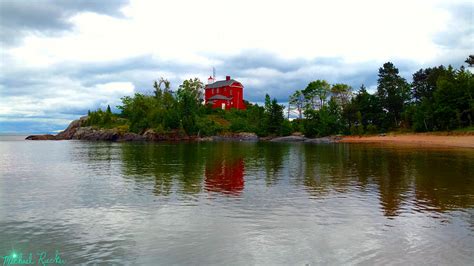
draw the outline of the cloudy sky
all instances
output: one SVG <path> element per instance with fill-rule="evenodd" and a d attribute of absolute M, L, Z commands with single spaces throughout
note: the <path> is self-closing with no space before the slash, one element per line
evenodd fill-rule
<path fill-rule="evenodd" d="M 245 84 L 245 99 L 260 103 L 267 92 L 283 103 L 294 90 L 304 88 L 310 80 L 325 79 L 331 83 L 342 82 L 357 88 L 362 84 L 375 89 L 378 69 L 385 61 L 392 61 L 400 70 L 402 75 L 409 80 L 412 73 L 420 68 L 444 64 L 459 67 L 474 50 L 474 32 L 473 3 L 468 0 L 427 1 L 419 0 L 399 0 L 317 1 L 313 0 L 273 1 L 242 0 L 236 1 L 222 1 L 202 0 L 198 1 L 94 0 L 0 0 L 0 132 L 52 132 L 64 128 L 71 121 L 99 107 L 114 106 L 120 103 L 120 97 L 138 92 L 151 92 L 153 80 L 163 76 L 171 81 L 175 88 L 185 79 L 197 76 L 205 82 L 215 66 L 218 80 L 228 74 Z"/>

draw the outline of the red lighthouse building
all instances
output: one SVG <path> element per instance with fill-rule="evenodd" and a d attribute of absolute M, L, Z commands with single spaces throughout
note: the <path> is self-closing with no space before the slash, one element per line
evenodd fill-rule
<path fill-rule="evenodd" d="M 230 78 L 230 76 L 226 76 L 226 80 L 216 81 L 211 76 L 208 80 L 208 83 L 205 87 L 205 104 L 211 104 L 213 108 L 232 109 L 230 108 L 246 109 L 245 105 L 243 101 L 243 85 L 239 82 Z"/>

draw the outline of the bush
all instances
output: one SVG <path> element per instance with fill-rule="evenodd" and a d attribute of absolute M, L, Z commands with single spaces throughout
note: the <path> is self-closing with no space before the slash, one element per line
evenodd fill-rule
<path fill-rule="evenodd" d="M 162 134 L 166 133 L 166 131 L 163 127 L 162 124 L 160 124 L 154 128 L 154 132 L 156 132 L 158 134 Z"/>
<path fill-rule="evenodd" d="M 303 132 L 304 130 L 304 120 L 302 119 L 295 119 L 291 121 L 292 132 Z"/>
<path fill-rule="evenodd" d="M 377 127 L 375 125 L 369 124 L 368 126 L 367 124 L 366 130 L 368 134 L 374 134 L 378 133 Z"/>
<path fill-rule="evenodd" d="M 235 132 L 245 132 L 249 131 L 249 129 L 247 123 L 244 119 L 240 118 L 233 120 L 229 128 L 230 131 Z"/>
<path fill-rule="evenodd" d="M 198 131 L 199 136 L 212 136 L 217 134 L 223 130 L 222 126 L 221 126 L 212 120 L 207 117 L 198 117 L 196 123 Z"/>
<path fill-rule="evenodd" d="M 352 125 L 350 129 L 351 135 L 359 135 L 359 136 L 364 134 L 364 130 L 362 125 L 354 125 L 356 124 Z"/>
<path fill-rule="evenodd" d="M 119 134 L 124 134 L 129 132 L 129 126 L 127 125 L 119 125 L 121 126 L 117 126 L 116 129 L 118 130 Z"/>
<path fill-rule="evenodd" d="M 292 125 L 290 121 L 286 120 L 284 120 L 282 124 L 281 129 L 280 135 L 285 136 L 291 135 L 293 131 Z"/>
<path fill-rule="evenodd" d="M 318 122 L 314 120 L 306 119 L 304 125 L 304 130 L 303 132 L 305 136 L 311 138 L 317 136 L 319 132 L 318 133 L 317 126 Z"/>

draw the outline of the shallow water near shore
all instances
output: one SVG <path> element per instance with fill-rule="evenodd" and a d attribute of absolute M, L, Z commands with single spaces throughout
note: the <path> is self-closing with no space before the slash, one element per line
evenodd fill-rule
<path fill-rule="evenodd" d="M 96 263 L 150 265 L 188 264 L 199 265 L 216 264 L 235 265 L 272 264 L 426 264 L 467 265 L 474 261 L 474 151 L 470 149 L 374 145 L 368 144 L 334 144 L 209 142 L 205 143 L 127 143 L 68 141 L 22 141 L 23 137 L 0 136 L 0 260 L 14 251 L 23 254 L 46 252 L 53 255 L 57 250 L 66 264 Z"/>

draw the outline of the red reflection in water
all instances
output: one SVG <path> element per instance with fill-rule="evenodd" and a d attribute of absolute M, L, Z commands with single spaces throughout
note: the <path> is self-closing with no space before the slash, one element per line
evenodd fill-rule
<path fill-rule="evenodd" d="M 211 164 L 206 165 L 205 174 L 205 186 L 208 191 L 219 192 L 226 194 L 236 195 L 240 195 L 244 187 L 244 162 L 242 157 L 240 159 L 229 161 L 223 159 L 216 161 Z"/>

